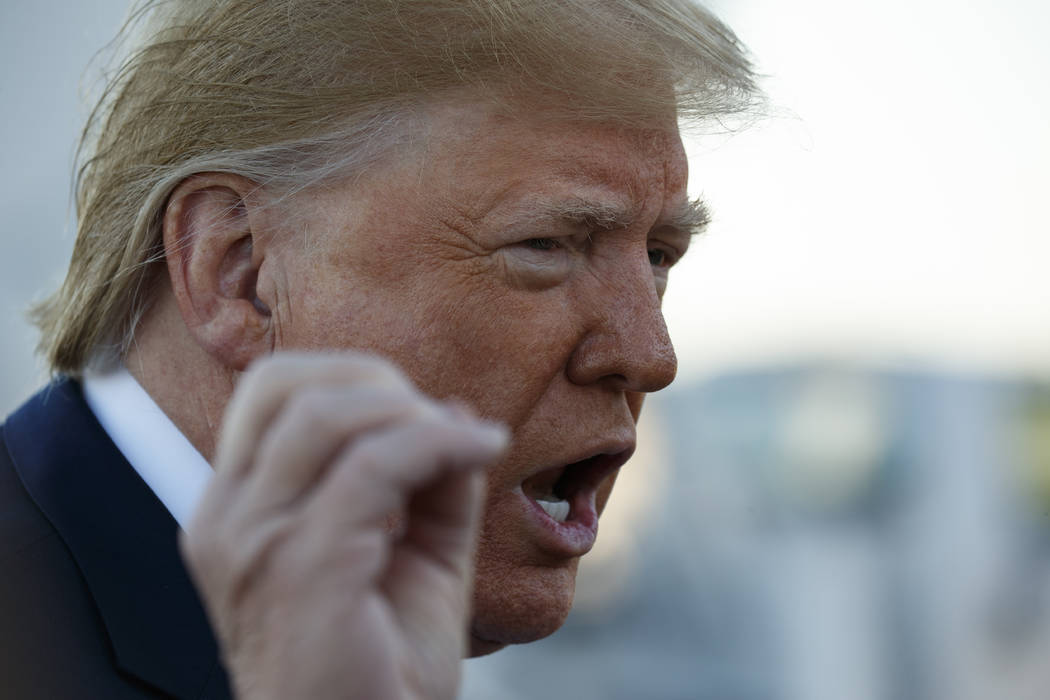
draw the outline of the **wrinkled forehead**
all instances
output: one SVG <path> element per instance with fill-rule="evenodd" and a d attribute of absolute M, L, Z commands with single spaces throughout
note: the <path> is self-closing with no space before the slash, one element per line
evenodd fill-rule
<path fill-rule="evenodd" d="M 419 162 L 423 169 L 443 169 L 453 191 L 458 184 L 477 188 L 480 182 L 490 196 L 469 199 L 489 200 L 530 191 L 538 200 L 571 190 L 576 197 L 597 203 L 606 202 L 629 214 L 653 205 L 655 197 L 659 208 L 676 207 L 686 199 L 688 167 L 676 121 L 672 116 L 640 126 L 606 121 L 567 118 L 563 110 L 551 110 L 541 101 L 515 103 L 515 109 L 460 100 L 437 104 L 427 114 L 426 136 L 418 145 L 425 156 Z"/>

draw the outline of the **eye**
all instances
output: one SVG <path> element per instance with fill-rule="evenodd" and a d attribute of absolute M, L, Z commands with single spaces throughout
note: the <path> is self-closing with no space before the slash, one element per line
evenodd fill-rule
<path fill-rule="evenodd" d="M 576 260 L 575 249 L 571 241 L 555 237 L 536 237 L 519 239 L 503 248 L 501 252 L 508 278 L 512 284 L 521 288 L 535 290 L 549 289 L 565 281 L 569 276 Z"/>
<path fill-rule="evenodd" d="M 674 262 L 671 255 L 665 250 L 657 248 L 648 249 L 648 256 L 650 264 L 655 267 L 662 267 L 660 268 L 670 267 Z"/>
<path fill-rule="evenodd" d="M 523 245 L 531 249 L 544 251 L 549 250 L 553 250 L 561 247 L 557 241 L 551 238 L 534 238 L 523 241 Z"/>

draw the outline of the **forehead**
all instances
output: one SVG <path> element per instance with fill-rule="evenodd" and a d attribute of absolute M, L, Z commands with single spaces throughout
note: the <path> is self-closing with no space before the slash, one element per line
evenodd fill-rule
<path fill-rule="evenodd" d="M 569 199 L 605 203 L 627 211 L 673 208 L 685 200 L 688 171 L 684 151 L 674 119 L 643 128 L 612 124 L 547 118 L 540 106 L 510 114 L 463 104 L 442 105 L 430 116 L 423 163 L 429 175 L 437 177 L 466 206 L 488 210 L 507 200 L 516 200 L 526 205 L 532 200 Z"/>

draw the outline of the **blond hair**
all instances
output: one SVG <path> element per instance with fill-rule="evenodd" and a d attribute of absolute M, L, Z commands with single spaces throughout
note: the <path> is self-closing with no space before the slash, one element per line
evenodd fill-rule
<path fill-rule="evenodd" d="M 180 181 L 199 171 L 233 172 L 280 192 L 305 187 L 364 168 L 404 135 L 415 109 L 444 92 L 467 89 L 479 99 L 499 100 L 536 93 L 565 97 L 551 102 L 569 118 L 646 124 L 676 108 L 683 119 L 708 119 L 748 111 L 758 95 L 750 62 L 735 35 L 707 10 L 684 0 L 174 0 L 143 2 L 122 32 L 140 31 L 144 38 L 113 75 L 89 119 L 82 135 L 75 188 L 79 230 L 67 276 L 60 289 L 31 312 L 42 333 L 39 349 L 53 371 L 77 375 L 90 363 L 112 361 L 127 352 L 139 319 L 148 308 L 154 276 L 163 257 L 161 222 L 168 195 Z"/>

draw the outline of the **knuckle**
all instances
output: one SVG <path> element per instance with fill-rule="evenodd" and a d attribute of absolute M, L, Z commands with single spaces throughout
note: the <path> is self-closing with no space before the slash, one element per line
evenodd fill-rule
<path fill-rule="evenodd" d="M 323 388 L 309 386 L 300 389 L 290 396 L 286 401 L 282 412 L 288 420 L 297 425 L 305 424 L 317 429 L 324 429 L 330 424 L 332 412 L 329 403 L 327 393 Z"/>

